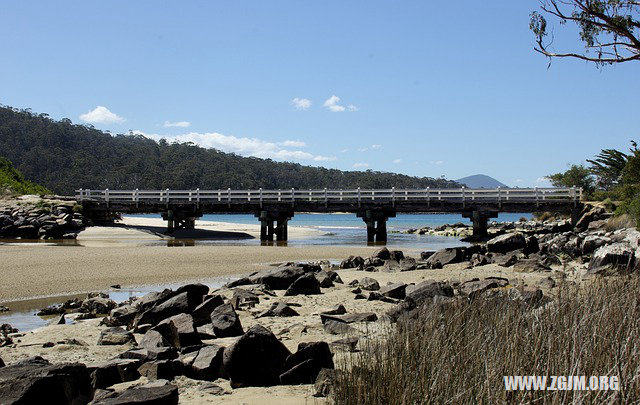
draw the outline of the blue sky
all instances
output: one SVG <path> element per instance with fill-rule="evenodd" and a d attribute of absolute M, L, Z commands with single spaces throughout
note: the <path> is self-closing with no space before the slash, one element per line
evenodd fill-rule
<path fill-rule="evenodd" d="M 529 13 L 538 7 L 538 1 L 464 1 L 450 2 L 402 1 L 183 1 L 179 2 L 123 1 L 96 2 L 78 1 L 20 1 L 2 1 L 0 35 L 3 40 L 0 62 L 0 100 L 2 104 L 44 112 L 57 119 L 65 117 L 116 133 L 138 131 L 151 137 L 187 140 L 237 153 L 344 169 L 395 171 L 412 175 L 455 178 L 478 173 L 488 174 L 511 186 L 545 185 L 539 178 L 590 158 L 602 148 L 627 148 L 631 139 L 638 139 L 639 63 L 599 68 L 576 60 L 555 60 L 547 70 L 548 60 L 533 51 L 534 39 L 528 28 Z M 571 27 L 556 27 L 556 46 L 582 49 Z"/>

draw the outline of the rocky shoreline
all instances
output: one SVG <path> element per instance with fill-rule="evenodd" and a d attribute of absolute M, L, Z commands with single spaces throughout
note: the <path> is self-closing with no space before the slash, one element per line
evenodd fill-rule
<path fill-rule="evenodd" d="M 79 232 L 87 226 L 87 222 L 81 212 L 81 207 L 77 205 L 75 199 L 58 196 L 47 196 L 42 198 L 33 196 L 22 196 L 15 199 L 0 200 L 0 238 L 32 240 L 38 239 L 42 240 L 57 239 L 76 239 Z"/>
<path fill-rule="evenodd" d="M 3 324 L 0 331 L 0 397 L 16 401 L 104 404 L 203 402 L 224 396 L 234 398 L 254 386 L 257 395 L 265 395 L 265 390 L 279 387 L 300 400 L 311 394 L 321 399 L 330 396 L 338 362 L 355 351 L 367 340 L 381 338 L 394 323 L 417 317 L 421 310 L 433 305 L 455 305 L 462 300 L 495 300 L 534 309 L 552 303 L 559 286 L 589 282 L 592 278 L 634 273 L 640 264 L 640 233 L 634 229 L 607 230 L 607 213 L 601 208 L 591 207 L 583 213 L 575 228 L 565 220 L 494 225 L 490 241 L 467 247 L 450 248 L 409 258 L 401 251 L 380 248 L 369 257 L 351 256 L 334 266 L 328 261 L 304 263 L 284 263 L 249 274 L 214 291 L 201 284 L 188 284 L 177 289 L 155 292 L 117 304 L 100 292 L 47 309 L 42 313 L 58 315 L 52 326 L 25 333 Z M 298 386 L 309 387 L 296 392 Z"/>

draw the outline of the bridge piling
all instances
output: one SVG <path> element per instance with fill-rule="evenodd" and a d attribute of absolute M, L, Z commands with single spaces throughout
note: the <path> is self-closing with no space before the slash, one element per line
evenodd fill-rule
<path fill-rule="evenodd" d="M 367 240 L 369 243 L 380 242 L 387 242 L 387 231 L 386 222 L 388 218 L 392 218 L 396 216 L 396 212 L 389 210 L 384 210 L 365 210 L 357 213 L 358 217 L 362 218 L 366 225 L 367 229 Z"/>
<path fill-rule="evenodd" d="M 195 229 L 195 220 L 203 215 L 198 212 L 190 212 L 178 210 L 170 210 L 162 213 L 162 218 L 167 221 L 167 233 L 172 234 L 175 230 L 184 229 Z"/>
<path fill-rule="evenodd" d="M 474 210 L 472 211 L 465 211 L 462 213 L 463 217 L 471 219 L 473 226 L 473 232 L 472 236 L 475 238 L 482 238 L 487 236 L 488 228 L 488 221 L 490 218 L 494 218 L 498 216 L 498 211 L 482 210 Z"/>
<path fill-rule="evenodd" d="M 261 227 L 260 238 L 261 242 L 267 242 L 274 241 L 274 235 L 277 242 L 288 241 L 288 221 L 293 217 L 294 213 L 289 211 L 274 211 L 262 210 L 254 215 L 260 219 Z"/>

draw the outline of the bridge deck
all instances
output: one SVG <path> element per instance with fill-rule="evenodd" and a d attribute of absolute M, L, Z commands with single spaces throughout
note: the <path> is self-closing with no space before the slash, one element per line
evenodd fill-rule
<path fill-rule="evenodd" d="M 252 212 L 265 208 L 310 212 L 357 212 L 363 209 L 382 208 L 399 212 L 459 212 L 477 209 L 505 212 L 520 212 L 546 208 L 564 211 L 570 210 L 578 204 L 583 194 L 580 188 L 487 189 L 392 189 L 375 190 L 365 189 L 335 190 L 324 189 L 320 190 L 198 190 L 93 190 L 85 189 L 77 190 L 76 197 L 78 202 L 96 207 L 107 206 L 114 210 L 125 212 L 161 212 L 170 207 L 192 208 L 196 211 L 205 212 Z"/>

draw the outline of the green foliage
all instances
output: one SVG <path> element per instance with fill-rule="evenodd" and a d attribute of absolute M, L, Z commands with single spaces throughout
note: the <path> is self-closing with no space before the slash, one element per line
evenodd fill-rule
<path fill-rule="evenodd" d="M 573 164 L 567 171 L 560 173 L 552 174 L 547 177 L 555 187 L 581 187 L 588 196 L 595 190 L 595 180 L 590 170 L 582 165 L 577 165 Z"/>
<path fill-rule="evenodd" d="M 461 187 L 458 183 L 441 178 L 413 177 L 399 174 L 370 171 L 347 171 L 305 166 L 299 164 L 275 162 L 269 159 L 250 158 L 199 147 L 189 143 L 169 143 L 163 140 L 159 142 L 137 135 L 111 135 L 88 126 L 72 124 L 70 120 L 55 121 L 44 115 L 36 115 L 27 110 L 21 110 L 0 106 L 0 150 L 29 178 L 61 194 L 72 194 L 78 188 L 102 189 L 106 188 L 115 189 L 220 189 L 256 189 L 261 187 L 266 189 L 353 188 L 420 188 L 433 187 L 442 188 Z"/>
<path fill-rule="evenodd" d="M 9 194 L 34 194 L 38 195 L 51 193 L 46 188 L 25 179 L 21 172 L 15 169 L 10 161 L 4 158 L 0 157 L 0 194 L 8 193 Z"/>
<path fill-rule="evenodd" d="M 537 45 L 535 50 L 549 57 L 568 57 L 582 59 L 602 65 L 636 60 L 640 60 L 640 2 L 632 0 L 541 0 L 540 12 L 536 11 L 531 13 L 529 27 L 535 36 Z M 572 22 L 578 29 L 579 37 L 585 47 L 584 51 L 574 51 L 559 53 L 551 50 L 553 34 L 550 41 L 545 44 L 545 40 L 553 30 L 545 16 L 557 19 L 561 25 Z"/>
<path fill-rule="evenodd" d="M 617 185 L 621 178 L 624 169 L 627 163 L 629 156 L 623 152 L 613 149 L 604 149 L 593 159 L 588 159 L 587 162 L 591 164 L 590 169 L 593 174 L 597 177 L 597 185 L 605 190 L 608 190 Z"/>

